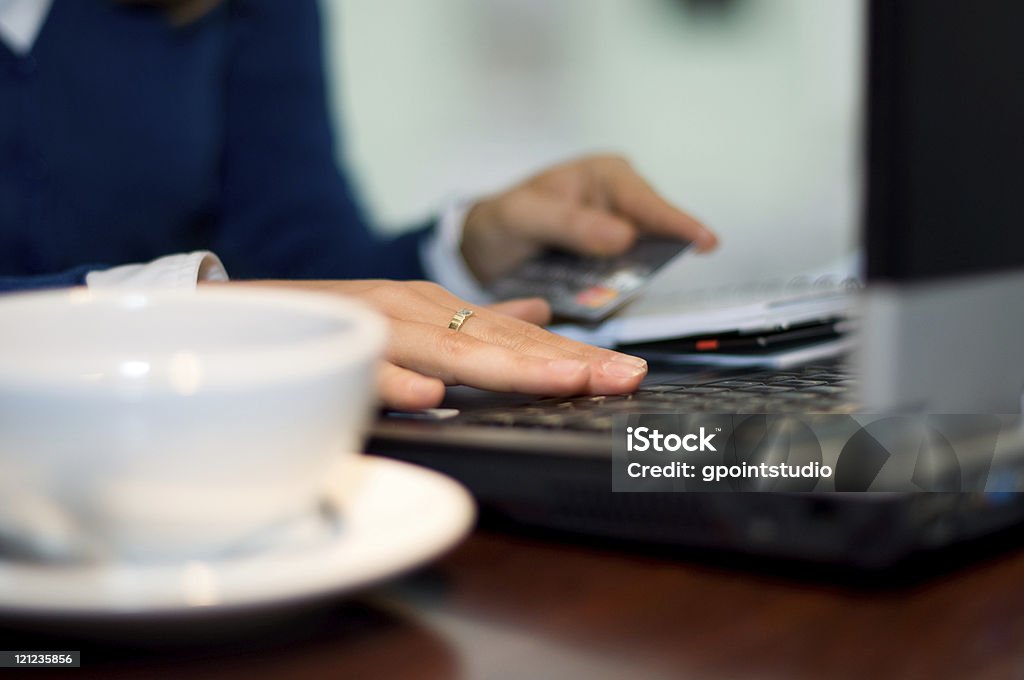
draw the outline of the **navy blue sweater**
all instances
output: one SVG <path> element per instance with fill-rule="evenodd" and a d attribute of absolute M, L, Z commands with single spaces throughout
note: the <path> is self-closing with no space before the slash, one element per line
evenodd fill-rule
<path fill-rule="evenodd" d="M 0 42 L 0 290 L 79 284 L 87 271 L 199 248 L 216 251 L 234 278 L 422 278 L 417 249 L 425 228 L 389 241 L 377 238 L 369 231 L 350 184 L 338 168 L 326 104 L 319 19 L 315 0 L 228 0 L 200 21 L 174 29 L 157 9 L 119 5 L 109 0 L 56 0 L 30 54 L 18 57 Z"/>

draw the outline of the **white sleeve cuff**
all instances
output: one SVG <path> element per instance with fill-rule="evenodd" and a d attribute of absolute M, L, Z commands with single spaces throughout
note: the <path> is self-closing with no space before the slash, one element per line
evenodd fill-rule
<path fill-rule="evenodd" d="M 465 220 L 473 202 L 461 201 L 450 204 L 443 212 L 436 228 L 422 243 L 420 253 L 421 262 L 429 278 L 459 297 L 477 304 L 485 304 L 493 301 L 493 297 L 485 290 L 470 271 L 461 254 L 461 241 Z"/>
<path fill-rule="evenodd" d="M 228 275 L 221 261 L 214 253 L 206 251 L 170 255 L 145 263 L 120 266 L 105 270 L 89 272 L 86 277 L 86 284 L 90 289 L 127 288 L 194 289 L 199 281 L 228 281 Z"/>

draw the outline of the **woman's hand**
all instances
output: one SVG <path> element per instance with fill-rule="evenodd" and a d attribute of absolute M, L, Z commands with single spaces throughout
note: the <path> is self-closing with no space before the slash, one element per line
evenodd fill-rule
<path fill-rule="evenodd" d="M 538 327 L 550 320 L 550 310 L 543 300 L 517 300 L 479 309 L 430 282 L 362 281 L 283 281 L 234 283 L 229 285 L 266 285 L 315 290 L 360 298 L 390 319 L 391 335 L 378 380 L 383 402 L 394 408 L 413 409 L 433 407 L 443 400 L 445 385 L 463 384 L 490 390 L 552 395 L 628 393 L 636 389 L 648 370 L 644 360 L 560 337 Z M 627 250 L 641 231 L 693 241 L 702 252 L 715 248 L 717 237 L 698 221 L 666 202 L 619 156 L 593 156 L 556 166 L 499 195 L 475 204 L 466 217 L 461 251 L 474 274 L 486 284 L 545 247 L 554 246 L 594 255 L 613 255 Z M 447 329 L 454 314 L 465 307 L 475 311 L 458 332 Z"/>
<path fill-rule="evenodd" d="M 625 159 L 617 156 L 592 156 L 569 162 L 550 169 L 505 192 L 475 204 L 468 213 L 463 230 L 462 252 L 467 264 L 480 281 L 487 283 L 507 272 L 542 248 L 552 246 L 585 254 L 606 256 L 621 253 L 631 246 L 640 231 L 692 241 L 702 253 L 714 249 L 718 240 L 707 227 L 661 198 L 633 169 Z"/>
<path fill-rule="evenodd" d="M 390 320 L 390 337 L 379 376 L 379 391 L 386 405 L 400 409 L 433 408 L 443 400 L 445 385 L 463 384 L 490 390 L 544 395 L 611 394 L 634 392 L 648 370 L 642 359 L 566 339 L 538 327 L 550 319 L 550 310 L 544 301 L 537 299 L 511 301 L 483 308 L 464 302 L 435 283 L 416 281 L 361 280 L 357 281 L 268 281 L 232 282 L 225 285 L 259 285 L 318 291 L 357 298 L 381 312 Z M 475 311 L 458 332 L 447 328 L 454 314 L 465 307 Z"/>

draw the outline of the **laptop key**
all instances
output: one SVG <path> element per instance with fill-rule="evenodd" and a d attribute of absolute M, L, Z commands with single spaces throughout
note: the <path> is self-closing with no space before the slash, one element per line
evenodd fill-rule
<path fill-rule="evenodd" d="M 838 394 L 847 393 L 849 390 L 843 387 L 839 387 L 830 385 L 821 385 L 812 387 L 804 388 L 805 393 L 806 392 L 821 394 Z"/>
<path fill-rule="evenodd" d="M 764 384 L 761 382 L 738 380 L 725 380 L 716 382 L 708 383 L 708 386 L 723 388 L 744 388 L 758 386 Z"/>
<path fill-rule="evenodd" d="M 796 379 L 786 379 L 788 380 L 773 381 L 770 385 L 796 387 L 798 388 L 803 387 L 810 387 L 827 384 L 826 381 L 820 380 Z"/>
<path fill-rule="evenodd" d="M 794 401 L 811 400 L 820 398 L 819 394 L 810 393 L 806 391 L 794 390 L 777 394 L 778 399 L 788 402 Z"/>
<path fill-rule="evenodd" d="M 691 395 L 696 395 L 720 393 L 728 392 L 729 387 L 719 386 L 696 386 L 692 387 L 682 388 L 679 393 Z"/>
<path fill-rule="evenodd" d="M 480 413 L 467 414 L 460 421 L 467 424 L 494 425 L 495 426 L 511 426 L 516 424 L 517 418 L 513 413 L 505 412 L 484 412 Z"/>
<path fill-rule="evenodd" d="M 683 389 L 680 385 L 654 385 L 645 387 L 638 391 L 638 394 L 657 393 L 674 392 Z"/>

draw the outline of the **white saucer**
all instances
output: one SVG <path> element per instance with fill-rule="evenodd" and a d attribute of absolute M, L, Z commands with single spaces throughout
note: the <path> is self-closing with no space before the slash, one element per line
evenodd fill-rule
<path fill-rule="evenodd" d="M 474 503 L 467 491 L 456 482 L 430 470 L 383 458 L 363 456 L 358 483 L 345 503 L 342 530 L 324 533 L 322 540 L 299 547 L 272 549 L 244 557 L 179 564 L 118 564 L 95 566 L 45 566 L 0 561 L 0 614 L 16 614 L 104 616 L 196 613 L 293 602 L 321 596 L 348 593 L 411 569 L 439 555 L 466 535 L 475 517 Z"/>

